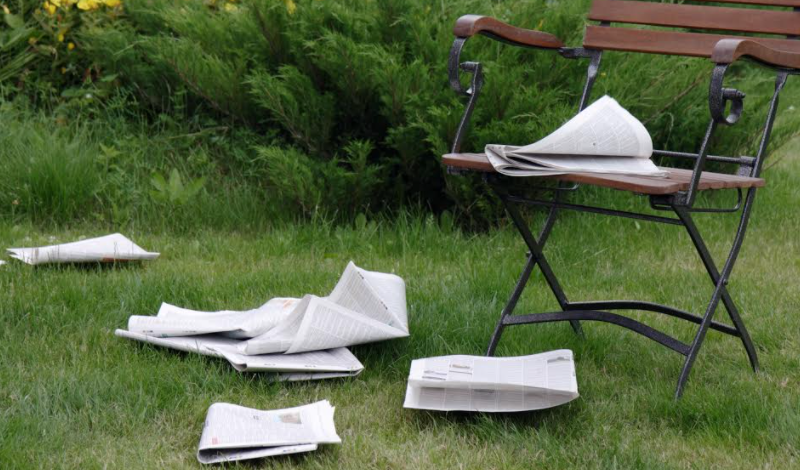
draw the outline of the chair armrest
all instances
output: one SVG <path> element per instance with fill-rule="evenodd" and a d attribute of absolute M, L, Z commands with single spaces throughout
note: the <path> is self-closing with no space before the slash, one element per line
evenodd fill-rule
<path fill-rule="evenodd" d="M 766 64 L 783 68 L 800 69 L 800 53 L 796 53 L 774 49 L 761 43 L 748 39 L 723 39 L 716 43 L 711 56 L 711 60 L 718 64 L 730 64 L 743 56 L 747 56 Z"/>
<path fill-rule="evenodd" d="M 480 34 L 493 39 L 519 46 L 553 49 L 564 47 L 564 43 L 556 37 L 548 33 L 515 27 L 490 17 L 475 15 L 464 15 L 456 21 L 453 31 L 455 36 L 465 38 Z"/>

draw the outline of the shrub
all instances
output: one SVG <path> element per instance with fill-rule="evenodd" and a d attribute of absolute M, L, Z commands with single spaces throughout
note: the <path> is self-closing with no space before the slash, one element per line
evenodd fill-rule
<path fill-rule="evenodd" d="M 15 119 L 5 113 L 0 113 L 3 117 L 0 121 L 3 131 L 0 135 L 0 165 L 3 169 L 3 176 L 0 180 L 0 206 L 9 212 L 28 215 L 35 220 L 62 222 L 89 215 L 95 205 L 95 196 L 100 187 L 100 173 L 98 167 L 98 148 L 82 133 L 44 126 L 41 122 L 22 121 Z"/>
<path fill-rule="evenodd" d="M 404 205 L 422 205 L 438 211 L 449 210 L 462 217 L 468 208 L 476 223 L 494 216 L 495 203 L 473 179 L 446 177 L 438 158 L 448 150 L 464 105 L 448 88 L 446 66 L 454 19 L 465 12 L 490 14 L 510 23 L 552 32 L 571 45 L 580 45 L 590 0 L 469 0 L 457 5 L 416 0 L 363 1 L 261 0 L 125 0 L 122 6 L 103 6 L 89 13 L 72 8 L 63 15 L 26 11 L 39 25 L 33 50 L 42 53 L 52 48 L 51 63 L 41 59 L 22 75 L 22 93 L 40 95 L 50 87 L 58 91 L 51 105 L 82 118 L 103 109 L 104 103 L 124 96 L 133 116 L 160 130 L 166 120 L 194 135 L 220 127 L 259 136 L 238 142 L 207 167 L 221 171 L 232 168 L 250 184 L 266 182 L 271 192 L 305 214 L 320 210 L 351 216 L 363 210 L 395 209 Z M 574 113 L 587 66 L 584 60 L 566 60 L 551 52 L 514 48 L 478 37 L 467 44 L 463 59 L 483 62 L 487 78 L 464 149 L 478 150 L 488 143 L 529 143 L 547 134 Z M 645 122 L 659 148 L 695 151 L 709 118 L 706 94 L 711 65 L 704 59 L 613 53 L 606 54 L 594 95 L 611 94 Z M 745 83 L 735 77 L 741 66 L 736 66 L 730 83 L 748 92 L 748 118 L 720 134 L 713 153 L 752 153 L 770 89 L 769 81 L 749 66 Z M 58 30 L 48 22 L 69 27 L 66 41 L 74 40 L 77 47 L 64 52 Z M 88 90 L 96 99 L 90 107 L 82 98 Z M 790 134 L 777 129 L 778 140 Z M 190 179 L 209 175 L 185 173 Z M 167 166 L 149 171 L 169 172 Z M 218 145 L 209 139 L 200 145 Z"/>

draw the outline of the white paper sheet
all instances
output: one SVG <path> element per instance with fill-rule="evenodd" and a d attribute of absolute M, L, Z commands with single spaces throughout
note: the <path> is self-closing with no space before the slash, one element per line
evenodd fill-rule
<path fill-rule="evenodd" d="M 179 307 L 163 302 L 156 316 L 130 316 L 128 324 L 128 330 L 145 334 L 166 337 L 218 333 L 235 338 L 252 338 L 272 329 L 291 313 L 299 300 L 294 298 L 273 298 L 259 308 L 243 311 L 226 311 L 209 312 L 192 310 Z"/>
<path fill-rule="evenodd" d="M 275 379 L 285 381 L 324 379 L 339 377 L 355 376 L 363 370 L 363 366 L 347 348 L 340 348 L 296 354 L 271 354 L 247 356 L 239 353 L 240 340 L 218 335 L 204 335 L 161 338 L 119 329 L 114 334 L 121 337 L 182 351 L 226 359 L 239 372 L 271 372 L 276 373 Z"/>
<path fill-rule="evenodd" d="M 9 256 L 31 265 L 36 265 L 50 263 L 83 263 L 152 260 L 158 257 L 159 253 L 146 251 L 121 234 L 117 233 L 111 235 L 63 244 L 30 248 L 11 248 L 7 249 Z"/>
<path fill-rule="evenodd" d="M 291 353 L 347 346 L 395 338 L 405 337 L 409 335 L 405 294 L 405 284 L 402 278 L 392 274 L 371 272 L 358 267 L 350 261 L 330 296 L 324 298 L 313 296 L 304 297 L 287 319 L 271 331 L 247 341 L 245 348 L 245 354 L 259 354 L 284 351 Z"/>
<path fill-rule="evenodd" d="M 529 356 L 503 358 L 461 355 L 436 357 L 412 361 L 404 407 L 408 408 L 451 411 L 511 412 L 543 409 L 566 403 L 578 397 L 578 392 L 572 350 L 558 350 Z"/>
<path fill-rule="evenodd" d="M 487 158 L 498 172 L 512 176 L 540 176 L 579 172 L 584 173 L 609 173 L 631 175 L 662 176 L 667 174 L 650 161 L 653 150 L 652 140 L 644 125 L 609 96 L 604 96 L 585 109 L 551 134 L 537 142 L 523 147 L 491 144 L 485 147 Z"/>
<path fill-rule="evenodd" d="M 329 443 L 342 443 L 336 432 L 333 419 L 335 408 L 326 400 L 311 404 L 293 408 L 265 411 L 224 403 L 215 403 L 209 408 L 198 448 L 198 460 L 205 464 L 224 462 L 315 450 L 318 444 Z"/>
<path fill-rule="evenodd" d="M 330 295 L 326 297 L 307 295 L 301 299 L 289 298 L 275 298 L 256 309 L 244 311 L 199 312 L 163 303 L 157 316 L 130 316 L 128 324 L 128 331 L 159 337 L 176 337 L 216 333 L 236 338 L 252 338 L 238 347 L 241 354 L 253 355 L 285 352 L 289 354 L 342 347 L 383 340 L 409 336 L 404 280 L 397 275 L 363 270 L 350 261 Z"/>

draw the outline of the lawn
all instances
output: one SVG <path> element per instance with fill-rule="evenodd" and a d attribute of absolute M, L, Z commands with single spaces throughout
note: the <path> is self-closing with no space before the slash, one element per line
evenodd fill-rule
<path fill-rule="evenodd" d="M 522 243 L 509 225 L 478 235 L 442 227 L 433 217 L 405 216 L 350 228 L 322 222 L 277 226 L 263 232 L 200 231 L 188 233 L 152 232 L 141 226 L 125 232 L 145 248 L 163 253 L 159 260 L 136 267 L 31 267 L 12 261 L 0 269 L 0 468 L 198 468 L 195 453 L 208 405 L 221 401 L 262 409 L 288 407 L 328 398 L 336 407 L 336 427 L 344 443 L 304 455 L 261 460 L 241 467 L 278 468 L 787 468 L 800 466 L 800 345 L 799 332 L 800 204 L 800 141 L 783 149 L 784 159 L 765 173 L 769 185 L 759 194 L 748 237 L 729 286 L 759 351 L 763 372 L 753 375 L 739 341 L 711 330 L 680 402 L 672 399 L 682 357 L 622 328 L 584 322 L 585 338 L 575 337 L 567 323 L 509 328 L 497 352 L 501 355 L 520 355 L 567 347 L 575 352 L 580 399 L 548 411 L 511 414 L 434 413 L 402 409 L 406 375 L 413 358 L 456 353 L 481 354 L 525 257 Z M 367 368 L 357 378 L 303 383 L 271 383 L 262 375 L 237 373 L 222 361 L 134 343 L 112 335 L 132 314 L 154 314 L 162 301 L 198 309 L 246 309 L 273 297 L 328 293 L 350 259 L 366 269 L 395 272 L 407 281 L 411 337 L 351 348 Z M 581 214 L 563 214 L 546 250 L 571 299 L 644 298 L 698 311 L 711 295 L 711 284 L 682 229 Z M 0 225 L 1 246 L 36 245 L 102 234 L 109 228 L 88 225 L 63 229 Z M 717 258 L 725 254 L 736 223 L 735 217 L 697 216 Z M 517 308 L 522 314 L 556 307 L 538 274 Z M 653 313 L 639 313 L 638 317 L 689 342 L 693 327 Z M 614 196 L 603 198 L 624 208 L 645 206 L 647 200 Z"/>

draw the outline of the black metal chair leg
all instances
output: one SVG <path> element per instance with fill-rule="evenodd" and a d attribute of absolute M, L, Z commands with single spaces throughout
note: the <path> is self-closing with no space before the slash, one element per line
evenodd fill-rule
<path fill-rule="evenodd" d="M 759 366 L 756 350 L 737 308 L 730 295 L 727 289 L 727 282 L 722 286 L 721 297 L 722 301 L 742 341 L 752 368 L 754 372 L 758 372 Z M 703 241 L 698 234 L 698 239 L 702 249 L 695 244 L 701 258 L 713 283 L 717 284 L 721 276 Z M 734 244 L 741 237 L 738 242 L 740 246 L 743 242 L 744 234 L 749 217 L 749 213 L 755 196 L 755 188 L 748 191 L 743 210 L 739 229 Z M 696 233 L 697 230 L 692 221 L 692 226 Z"/>
<path fill-rule="evenodd" d="M 715 286 L 714 292 L 686 359 L 678 383 L 676 391 L 676 398 L 680 397 L 687 379 L 719 302 L 722 299 L 743 343 L 754 371 L 758 371 L 758 362 L 756 352 L 748 333 L 728 292 L 726 286 L 732 270 L 743 242 L 756 189 L 751 189 L 748 193 L 734 241 L 721 273 L 717 269 L 712 257 L 695 224 L 688 210 L 680 207 L 673 208 L 683 223 Z"/>
<path fill-rule="evenodd" d="M 492 335 L 487 351 L 486 356 L 493 356 L 498 343 L 504 329 L 504 319 L 513 312 L 520 297 L 528 281 L 536 262 L 529 252 L 528 257 L 524 268 L 510 297 L 506 305 L 502 311 L 500 318 Z"/>
<path fill-rule="evenodd" d="M 697 356 L 709 326 L 713 318 L 714 313 L 719 303 L 721 291 L 724 285 L 720 281 L 716 287 L 711 301 L 706 310 L 699 328 L 692 343 L 688 354 L 686 358 L 676 387 L 675 398 L 679 399 L 683 392 L 684 387 Z"/>
<path fill-rule="evenodd" d="M 533 236 L 513 202 L 508 200 L 508 194 L 505 188 L 492 187 L 504 203 L 516 226 L 531 251 L 528 252 L 526 263 L 514 289 L 507 303 L 503 309 L 490 340 L 487 350 L 486 355 L 493 356 L 505 327 L 504 321 L 508 315 L 512 315 L 518 301 L 528 282 L 534 268 L 538 263 L 545 278 L 563 311 L 569 303 L 558 282 L 544 257 L 542 250 L 549 237 L 557 215 L 558 206 L 552 205 L 537 240 Z M 570 324 L 576 334 L 582 335 L 582 330 L 579 321 L 571 319 Z M 559 201 L 560 193 L 556 190 L 554 201 Z M 531 249 L 532 244 L 536 249 Z"/>
<path fill-rule="evenodd" d="M 534 261 L 539 267 L 547 283 L 557 300 L 562 311 L 566 311 L 569 305 L 569 303 L 564 292 L 543 253 L 542 248 L 547 239 L 550 230 L 557 213 L 557 207 L 552 207 L 540 237 L 540 241 L 537 242 L 521 215 L 516 204 L 509 199 L 508 193 L 501 189 L 495 188 L 496 193 L 497 192 L 504 204 L 507 211 L 524 240 L 530 251 L 530 255 Z M 579 321 L 575 320 L 570 320 L 570 324 L 576 334 L 582 335 L 582 330 Z M 555 194 L 556 201 L 558 197 L 558 193 Z"/>

